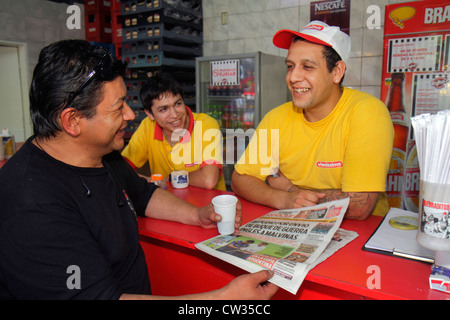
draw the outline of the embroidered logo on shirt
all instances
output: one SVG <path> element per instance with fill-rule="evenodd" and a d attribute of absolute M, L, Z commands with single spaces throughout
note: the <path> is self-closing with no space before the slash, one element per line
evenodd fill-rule
<path fill-rule="evenodd" d="M 322 168 L 342 168 L 343 166 L 343 165 L 342 161 L 330 161 L 328 162 L 320 161 L 316 163 L 317 167 Z"/>

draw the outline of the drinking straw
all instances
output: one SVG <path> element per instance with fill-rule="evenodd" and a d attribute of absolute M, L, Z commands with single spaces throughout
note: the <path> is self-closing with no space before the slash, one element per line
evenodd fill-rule
<path fill-rule="evenodd" d="M 445 110 L 433 115 L 428 114 L 424 114 L 411 118 L 411 122 L 414 129 L 419 166 L 420 167 L 422 179 L 428 182 L 443 184 L 450 184 L 450 110 Z"/>

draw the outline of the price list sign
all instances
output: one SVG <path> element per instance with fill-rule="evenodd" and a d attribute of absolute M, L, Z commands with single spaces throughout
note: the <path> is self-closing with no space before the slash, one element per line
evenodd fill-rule
<path fill-rule="evenodd" d="M 389 40 L 389 52 L 387 68 L 387 72 L 422 72 L 439 71 L 440 63 L 440 57 L 442 42 L 442 36 L 438 35 L 439 36 L 431 36 L 417 37 L 393 39 Z"/>
<path fill-rule="evenodd" d="M 444 73 L 427 73 L 423 74 L 414 74 L 413 88 L 412 93 L 412 115 L 415 116 L 427 113 L 435 114 L 446 106 L 450 106 L 450 95 L 446 94 L 450 84 L 448 74 Z"/>

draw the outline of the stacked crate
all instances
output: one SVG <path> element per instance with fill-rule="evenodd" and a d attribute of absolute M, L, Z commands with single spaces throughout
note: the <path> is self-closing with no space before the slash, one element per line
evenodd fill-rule
<path fill-rule="evenodd" d="M 104 47 L 110 51 L 116 59 L 121 59 L 122 34 L 121 11 L 121 0 L 85 0 L 85 18 L 86 40 L 96 45 Z"/>
<path fill-rule="evenodd" d="M 115 46 L 115 50 L 116 58 L 119 60 L 123 59 L 122 58 L 122 33 L 121 8 L 121 1 L 119 0 L 111 0 L 111 12 L 112 34 L 112 42 Z"/>
<path fill-rule="evenodd" d="M 111 12 L 111 1 L 101 0 L 86 0 L 85 3 L 85 20 L 86 36 L 86 40 L 90 42 L 108 43 L 112 43 L 112 35 Z"/>
<path fill-rule="evenodd" d="M 201 0 L 132 0 L 130 1 L 122 1 L 122 59 L 128 62 L 128 69 L 125 81 L 128 89 L 128 95 L 127 102 L 135 112 L 136 118 L 134 122 L 127 125 L 128 135 L 132 135 L 146 115 L 139 99 L 139 92 L 142 84 L 158 72 L 169 72 L 182 84 L 185 95 L 185 104 L 195 110 L 195 58 L 201 56 L 203 52 L 203 28 Z"/>

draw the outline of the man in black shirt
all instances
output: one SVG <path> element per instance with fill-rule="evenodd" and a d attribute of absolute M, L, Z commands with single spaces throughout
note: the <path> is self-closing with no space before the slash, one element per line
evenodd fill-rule
<path fill-rule="evenodd" d="M 139 299 L 165 298 L 152 296 L 144 255 L 138 241 L 137 215 L 175 221 L 213 229 L 222 217 L 214 212 L 212 204 L 199 209 L 137 176 L 118 152 L 124 145 L 123 137 L 127 122 L 134 119 L 134 113 L 125 102 L 126 88 L 123 79 L 125 65 L 112 59 L 107 51 L 80 40 L 65 40 L 50 45 L 43 49 L 34 72 L 30 92 L 30 105 L 34 134 L 0 171 L 0 202 L 2 206 L 0 213 L 0 299 Z M 181 298 L 220 299 L 270 298 L 276 292 L 276 286 L 265 283 L 271 275 L 270 271 L 240 276 L 222 289 Z M 239 206 L 235 227 L 240 225 L 241 210 Z M 78 271 L 79 279 L 70 276 Z"/>

